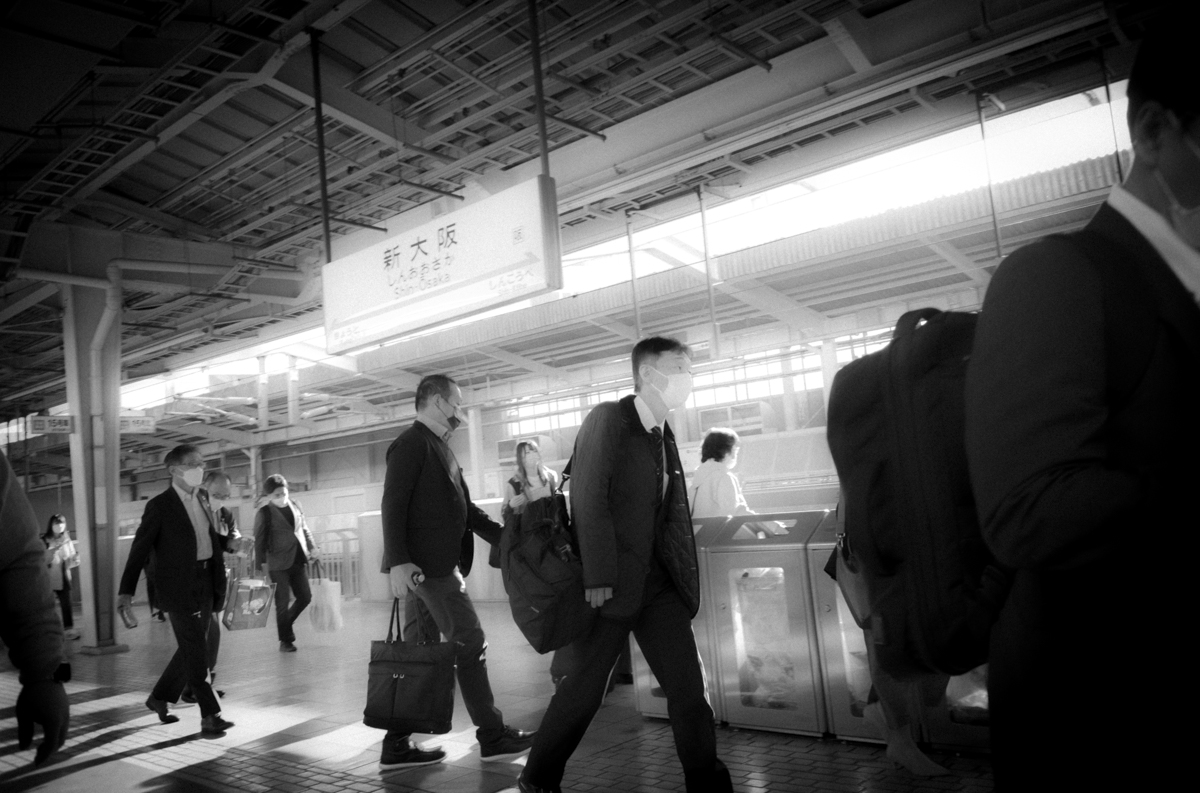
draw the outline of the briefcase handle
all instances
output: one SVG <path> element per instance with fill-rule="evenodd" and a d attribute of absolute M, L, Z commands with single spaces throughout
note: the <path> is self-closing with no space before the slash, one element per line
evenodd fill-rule
<path fill-rule="evenodd" d="M 400 619 L 400 598 L 394 598 L 393 603 L 386 641 L 389 644 L 401 639 L 402 633 L 402 629 Z"/>

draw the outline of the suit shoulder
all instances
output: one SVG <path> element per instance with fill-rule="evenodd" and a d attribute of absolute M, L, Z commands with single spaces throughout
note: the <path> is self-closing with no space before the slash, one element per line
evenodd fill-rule
<path fill-rule="evenodd" d="M 607 424 L 611 422 L 618 422 L 622 420 L 620 403 L 616 401 L 609 401 L 605 402 L 601 402 L 592 409 L 585 418 L 584 424 L 601 425 Z"/>
<path fill-rule="evenodd" d="M 1020 248 L 1005 259 L 997 269 L 989 287 L 989 293 L 994 289 L 1066 288 L 1098 283 L 1100 275 L 1099 271 L 1080 245 L 1072 237 L 1053 235 Z"/>
<path fill-rule="evenodd" d="M 419 427 L 415 423 L 398 435 L 389 446 L 384 459 L 390 458 L 393 453 L 399 450 L 409 450 L 427 445 Z"/>

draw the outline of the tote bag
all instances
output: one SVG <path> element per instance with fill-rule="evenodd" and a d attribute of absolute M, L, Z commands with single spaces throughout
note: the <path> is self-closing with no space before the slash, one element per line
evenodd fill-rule
<path fill-rule="evenodd" d="M 386 641 L 372 641 L 368 671 L 367 699 L 363 722 L 369 727 L 411 733 L 445 734 L 451 731 L 454 705 L 455 671 L 454 645 L 449 642 L 400 642 L 400 601 L 397 597 L 394 601 Z"/>

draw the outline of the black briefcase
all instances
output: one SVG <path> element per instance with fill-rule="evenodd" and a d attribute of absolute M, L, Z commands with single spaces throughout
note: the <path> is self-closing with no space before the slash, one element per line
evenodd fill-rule
<path fill-rule="evenodd" d="M 395 598 L 386 640 L 371 642 L 367 699 L 363 721 L 367 726 L 407 733 L 445 734 L 451 731 L 454 705 L 455 673 L 454 645 L 449 642 L 438 642 L 435 636 L 431 642 L 404 642 L 400 640 L 400 600 Z"/>

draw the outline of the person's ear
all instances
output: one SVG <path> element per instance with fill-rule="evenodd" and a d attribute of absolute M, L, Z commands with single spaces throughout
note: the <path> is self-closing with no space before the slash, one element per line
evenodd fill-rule
<path fill-rule="evenodd" d="M 1130 120 L 1130 129 L 1135 158 L 1152 168 L 1157 166 L 1161 150 L 1164 135 L 1174 127 L 1173 120 L 1166 109 L 1158 101 L 1148 100 L 1139 107 L 1136 113 Z"/>

